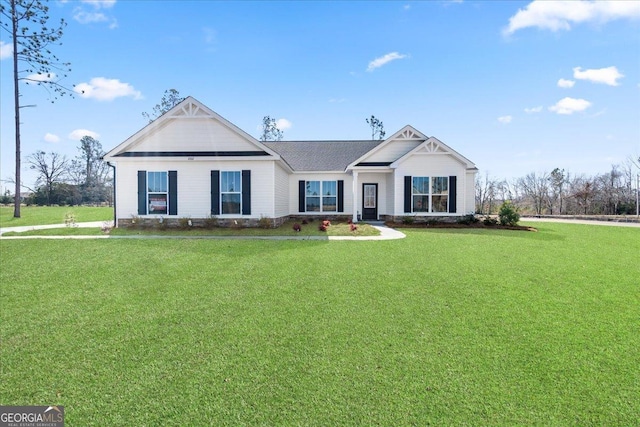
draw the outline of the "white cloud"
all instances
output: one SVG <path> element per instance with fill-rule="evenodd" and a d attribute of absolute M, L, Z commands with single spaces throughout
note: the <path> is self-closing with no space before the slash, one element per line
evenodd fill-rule
<path fill-rule="evenodd" d="M 583 71 L 581 67 L 577 67 L 573 68 L 574 74 L 574 78 L 582 80 L 587 80 L 596 83 L 600 83 L 612 86 L 618 86 L 618 79 L 619 79 L 625 76 L 619 72 L 615 66 L 598 69 L 588 69 Z"/>
<path fill-rule="evenodd" d="M 558 80 L 557 85 L 558 87 L 563 88 L 571 88 L 575 85 L 575 81 L 570 80 L 561 78 L 561 79 Z"/>
<path fill-rule="evenodd" d="M 503 35 L 510 35 L 521 29 L 532 27 L 554 31 L 571 29 L 571 25 L 588 22 L 601 23 L 619 19 L 635 19 L 640 18 L 640 2 L 634 1 L 599 1 L 583 0 L 557 1 L 535 0 L 524 9 L 519 9 L 517 13 L 510 18 L 508 26 L 503 31 Z"/>
<path fill-rule="evenodd" d="M 95 132 L 89 130 L 83 129 L 77 129 L 73 131 L 68 135 L 69 139 L 78 141 L 82 139 L 82 137 L 87 136 L 89 136 L 95 139 L 99 138 L 99 134 Z"/>
<path fill-rule="evenodd" d="M 512 120 L 512 116 L 510 115 L 505 115 L 507 116 L 502 116 L 497 119 L 500 123 L 507 124 L 511 122 Z"/>
<path fill-rule="evenodd" d="M 410 4 L 406 4 L 404 5 L 403 6 L 403 10 L 408 10 L 412 7 L 411 6 Z"/>
<path fill-rule="evenodd" d="M 291 128 L 292 127 L 292 123 L 288 120 L 284 118 L 281 118 L 276 121 L 276 125 L 278 129 L 283 131 Z"/>
<path fill-rule="evenodd" d="M 111 9 L 115 4 L 117 0 L 81 0 L 81 4 L 93 6 L 93 10 L 88 10 L 83 6 L 75 7 L 74 12 L 73 19 L 82 24 L 96 23 L 101 22 L 109 22 L 109 28 L 112 29 L 117 28 L 118 24 L 115 18 L 104 13 L 99 10 Z"/>
<path fill-rule="evenodd" d="M 50 74 L 32 74 L 28 75 L 25 79 L 26 84 L 37 84 L 40 82 L 49 82 L 55 80 L 57 74 L 53 73 L 48 73 Z"/>
<path fill-rule="evenodd" d="M 0 41 L 0 60 L 9 58 L 12 56 L 13 52 L 13 48 L 12 44 L 5 43 L 4 41 Z"/>
<path fill-rule="evenodd" d="M 57 135 L 49 133 L 46 133 L 43 139 L 44 139 L 44 141 L 51 143 L 57 143 L 60 141 L 60 137 L 57 136 Z"/>
<path fill-rule="evenodd" d="M 526 108 L 524 109 L 525 113 L 529 114 L 538 113 L 542 111 L 543 110 L 543 106 L 536 106 L 538 107 Z"/>
<path fill-rule="evenodd" d="M 582 99 L 578 99 L 566 97 L 559 101 L 554 105 L 549 107 L 549 110 L 558 114 L 569 115 L 573 114 L 574 112 L 578 112 L 583 111 L 588 108 L 593 104 L 586 100 Z"/>
<path fill-rule="evenodd" d="M 372 72 L 374 70 L 390 62 L 395 60 L 408 58 L 408 55 L 404 54 L 400 54 L 397 52 L 392 52 L 380 57 L 379 57 L 370 62 L 366 71 Z"/>
<path fill-rule="evenodd" d="M 117 0 L 81 0 L 82 3 L 89 4 L 93 6 L 97 9 L 103 8 L 106 9 L 110 8 L 114 6 Z"/>
<path fill-rule="evenodd" d="M 89 83 L 81 83 L 75 86 L 74 90 L 81 98 L 90 98 L 102 101 L 110 101 L 119 97 L 131 97 L 138 100 L 143 98 L 141 92 L 136 90 L 130 84 L 121 82 L 117 79 L 107 79 L 103 77 L 97 77 L 91 79 Z"/>
<path fill-rule="evenodd" d="M 104 22 L 109 20 L 106 15 L 100 12 L 88 12 L 84 10 L 77 9 L 73 17 L 76 21 L 82 24 L 86 24 L 96 22 Z"/>

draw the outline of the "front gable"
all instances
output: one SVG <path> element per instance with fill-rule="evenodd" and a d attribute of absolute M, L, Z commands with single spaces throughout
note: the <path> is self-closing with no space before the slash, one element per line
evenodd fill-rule
<path fill-rule="evenodd" d="M 239 128 L 193 98 L 190 96 L 105 155 L 105 159 L 110 160 L 120 157 L 250 157 L 257 156 L 274 160 L 280 159 L 279 155 Z"/>
<path fill-rule="evenodd" d="M 472 170 L 476 168 L 474 164 L 469 160 L 433 136 L 429 138 L 420 144 L 412 150 L 408 152 L 398 159 L 390 164 L 390 168 L 396 168 L 409 159 L 415 156 L 427 155 L 432 156 L 445 155 L 455 160 L 465 167 L 468 170 Z"/>
<path fill-rule="evenodd" d="M 411 126 L 407 125 L 370 151 L 349 165 L 348 168 L 363 166 L 387 166 L 400 158 L 407 153 L 414 149 L 428 138 L 423 134 Z"/>

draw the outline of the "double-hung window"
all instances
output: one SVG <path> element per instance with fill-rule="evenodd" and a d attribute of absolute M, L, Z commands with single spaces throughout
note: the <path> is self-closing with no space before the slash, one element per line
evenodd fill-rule
<path fill-rule="evenodd" d="M 412 212 L 437 213 L 444 213 L 448 212 L 449 194 L 449 177 L 412 177 Z"/>
<path fill-rule="evenodd" d="M 241 171 L 220 171 L 220 186 L 221 208 L 221 214 L 240 214 L 242 211 L 241 205 L 242 201 L 242 194 Z"/>
<path fill-rule="evenodd" d="M 337 181 L 305 181 L 305 208 L 306 212 L 337 212 Z"/>
<path fill-rule="evenodd" d="M 166 171 L 161 172 L 147 172 L 147 198 L 148 214 L 159 214 L 166 215 L 168 212 L 168 175 Z"/>
<path fill-rule="evenodd" d="M 449 181 L 448 177 L 432 177 L 431 206 L 431 212 L 436 213 L 444 213 L 448 212 L 448 187 Z"/>

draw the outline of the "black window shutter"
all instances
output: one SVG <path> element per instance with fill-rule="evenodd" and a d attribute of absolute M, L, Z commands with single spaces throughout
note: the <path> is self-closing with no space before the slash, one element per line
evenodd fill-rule
<path fill-rule="evenodd" d="M 344 181 L 342 180 L 338 180 L 337 183 L 337 208 L 338 212 L 344 212 Z"/>
<path fill-rule="evenodd" d="M 251 215 L 251 170 L 242 170 L 242 215 Z"/>
<path fill-rule="evenodd" d="M 212 170 L 211 173 L 211 215 L 220 215 L 220 170 Z"/>
<path fill-rule="evenodd" d="M 168 197 L 168 215 L 178 215 L 177 194 L 177 171 L 168 171 L 168 188 L 169 192 Z"/>
<path fill-rule="evenodd" d="M 299 180 L 299 212 L 305 212 L 305 196 L 306 188 L 305 181 L 303 180 Z"/>
<path fill-rule="evenodd" d="M 404 176 L 404 213 L 412 213 L 412 176 Z"/>
<path fill-rule="evenodd" d="M 456 213 L 457 208 L 456 204 L 457 194 L 457 177 L 455 176 L 450 176 L 449 179 L 449 213 Z"/>
<path fill-rule="evenodd" d="M 147 197 L 147 175 L 146 171 L 138 171 L 138 215 L 147 215 L 147 205 L 146 201 Z"/>

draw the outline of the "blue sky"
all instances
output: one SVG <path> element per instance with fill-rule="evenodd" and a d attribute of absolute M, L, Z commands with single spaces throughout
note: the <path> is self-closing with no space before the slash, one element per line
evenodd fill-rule
<path fill-rule="evenodd" d="M 72 0 L 49 2 L 53 22 L 63 17 L 68 23 L 56 56 L 72 63 L 72 73 L 60 83 L 86 91 L 50 104 L 46 90 L 33 86 L 22 85 L 23 102 L 38 107 L 22 109 L 22 158 L 38 150 L 54 151 L 74 157 L 82 134 L 94 135 L 108 151 L 147 124 L 141 113 L 151 111 L 167 89 L 176 88 L 182 96 L 191 95 L 257 138 L 262 117 L 266 115 L 279 119 L 287 140 L 370 139 L 370 129 L 364 119 L 373 115 L 383 121 L 388 136 L 407 124 L 438 138 L 476 163 L 482 173 L 501 178 L 513 178 L 560 167 L 574 174 L 605 173 L 612 165 L 640 152 L 640 2 L 437 1 L 275 2 Z M 9 36 L 2 32 L 0 71 L 1 179 L 14 175 L 14 124 Z M 24 184 L 31 184 L 34 176 L 23 166 Z"/>

